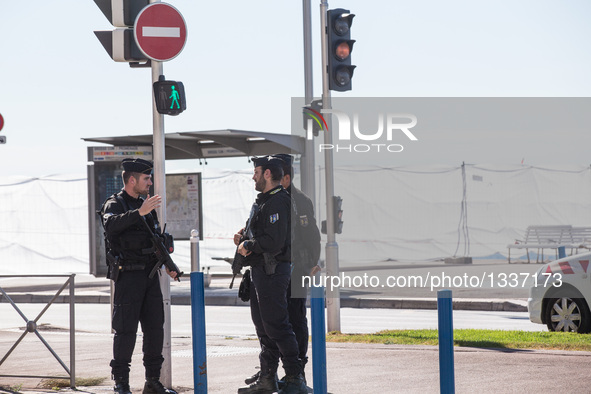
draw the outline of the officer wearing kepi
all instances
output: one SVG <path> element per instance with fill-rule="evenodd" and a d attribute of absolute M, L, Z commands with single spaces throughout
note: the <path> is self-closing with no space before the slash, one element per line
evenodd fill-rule
<path fill-rule="evenodd" d="M 288 291 L 288 310 L 290 319 L 299 347 L 299 355 L 303 370 L 308 360 L 307 354 L 309 334 L 306 313 L 307 288 L 302 284 L 303 277 L 307 276 L 312 277 L 322 269 L 317 265 L 321 251 L 321 236 L 315 220 L 313 203 L 308 196 L 294 186 L 292 182 L 294 174 L 293 167 L 293 156 L 286 154 L 273 155 L 283 161 L 283 169 L 284 175 L 281 182 L 282 186 L 288 191 L 293 201 L 291 223 L 292 242 L 291 247 L 292 259 L 292 272 L 291 281 Z"/>
<path fill-rule="evenodd" d="M 122 191 L 108 198 L 100 211 L 107 240 L 107 254 L 110 267 L 109 277 L 115 280 L 114 302 L 112 326 L 115 331 L 113 347 L 113 359 L 110 364 L 115 385 L 114 389 L 116 393 L 131 393 L 129 383 L 129 371 L 139 323 L 141 323 L 143 335 L 143 359 L 146 381 L 142 393 L 177 394 L 174 390 L 165 388 L 159 380 L 163 360 L 162 353 L 164 333 L 163 329 L 164 317 L 163 301 L 158 274 L 149 279 L 149 274 L 158 262 L 152 240 L 153 236 L 142 221 L 146 221 L 153 232 L 160 235 L 160 229 L 155 209 L 161 206 L 161 196 L 149 196 L 149 189 L 152 184 L 151 176 L 153 167 L 151 162 L 138 158 L 122 160 L 124 187 Z M 173 279 L 178 273 L 166 270 Z M 148 195 L 145 200 L 139 195 Z"/>
<path fill-rule="evenodd" d="M 260 192 L 256 200 L 259 207 L 258 213 L 251 223 L 250 227 L 252 238 L 241 241 L 244 229 L 240 230 L 233 238 L 238 247 L 238 253 L 245 257 L 246 264 L 251 266 L 252 284 L 250 288 L 250 299 L 251 315 L 261 346 L 261 351 L 259 357 L 261 370 L 257 380 L 248 386 L 239 389 L 237 393 L 273 393 L 278 391 L 276 376 L 280 357 L 286 374 L 285 384 L 279 394 L 307 393 L 302 373 L 301 363 L 298 356 L 298 344 L 289 320 L 287 301 L 287 290 L 290 279 L 291 242 L 290 227 L 291 201 L 289 194 L 280 184 L 283 175 L 281 159 L 266 157 L 253 158 L 255 189 Z"/>
<path fill-rule="evenodd" d="M 312 277 L 322 269 L 317 265 L 321 251 L 321 236 L 315 220 L 313 203 L 308 196 L 294 186 L 292 180 L 294 175 L 293 164 L 293 156 L 286 154 L 276 154 L 272 156 L 282 160 L 283 175 L 281 184 L 291 196 L 292 200 L 291 225 L 291 256 L 292 270 L 291 281 L 287 291 L 287 297 L 289 318 L 298 343 L 302 372 L 305 381 L 305 376 L 304 372 L 308 359 L 307 355 L 309 335 L 306 313 L 307 287 L 303 286 L 302 281 L 305 276 Z M 245 380 L 246 385 L 254 382 L 260 374 L 260 371 Z M 283 379 L 278 382 L 279 387 L 282 387 Z"/>

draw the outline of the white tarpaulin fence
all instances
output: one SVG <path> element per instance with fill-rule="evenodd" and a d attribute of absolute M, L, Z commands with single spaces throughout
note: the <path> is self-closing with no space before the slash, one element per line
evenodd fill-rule
<path fill-rule="evenodd" d="M 544 168 L 516 165 L 510 166 L 458 165 L 460 166 L 338 168 L 335 172 L 335 194 L 343 197 L 344 223 L 343 233 L 338 236 L 340 266 L 354 266 L 381 261 L 421 261 L 468 255 L 474 257 L 507 256 L 506 245 L 522 238 L 526 226 L 569 224 L 575 226 L 591 226 L 591 170 L 587 167 Z M 53 176 L 42 178 L 0 177 L 0 274 L 89 272 L 87 187 L 86 178 L 77 176 Z M 230 171 L 207 169 L 202 176 L 204 241 L 200 244 L 201 266 L 213 266 L 212 270 L 229 272 L 229 264 L 211 259 L 211 257 L 232 257 L 235 249 L 232 242 L 234 232 L 243 226 L 256 193 L 251 178 L 252 170 Z M 190 270 L 188 242 L 177 242 L 174 258 L 181 269 Z M 317 215 L 319 221 L 326 219 L 322 183 L 319 175 L 317 179 L 319 202 Z"/>
<path fill-rule="evenodd" d="M 569 224 L 575 226 L 591 226 L 591 170 L 587 168 L 542 168 L 526 166 L 502 166 L 466 165 L 454 167 L 394 168 L 359 168 L 341 169 L 335 172 L 335 194 L 343 196 L 344 230 L 338 240 L 341 265 L 366 263 L 387 260 L 429 260 L 455 256 L 489 257 L 495 255 L 501 258 L 507 255 L 507 244 L 522 238 L 528 225 L 548 225 Z"/>

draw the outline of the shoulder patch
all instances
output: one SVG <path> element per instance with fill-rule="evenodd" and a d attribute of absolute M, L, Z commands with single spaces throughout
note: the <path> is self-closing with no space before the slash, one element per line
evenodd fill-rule
<path fill-rule="evenodd" d="M 273 224 L 279 220 L 279 214 L 277 213 L 270 215 L 269 219 L 271 224 Z"/>
<path fill-rule="evenodd" d="M 305 227 L 309 226 L 308 225 L 308 219 L 307 215 L 302 215 L 298 218 L 300 218 L 300 226 Z"/>

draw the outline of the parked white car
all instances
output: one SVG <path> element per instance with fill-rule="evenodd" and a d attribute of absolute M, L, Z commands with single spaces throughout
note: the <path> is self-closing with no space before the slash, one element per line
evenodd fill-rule
<path fill-rule="evenodd" d="M 591 253 L 584 253 L 563 258 L 543 265 L 536 273 L 534 278 L 534 284 L 530 289 L 530 296 L 528 300 L 528 309 L 530 321 L 541 324 L 546 324 L 550 331 L 559 331 L 585 333 L 591 332 L 591 314 L 589 306 L 591 302 L 591 281 L 589 269 L 589 263 L 591 259 Z"/>

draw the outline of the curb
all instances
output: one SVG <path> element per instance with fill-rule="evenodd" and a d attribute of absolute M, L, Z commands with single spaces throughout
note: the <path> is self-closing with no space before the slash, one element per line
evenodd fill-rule
<path fill-rule="evenodd" d="M 396 299 L 374 298 L 341 298 L 340 303 L 341 307 L 353 308 L 392 309 L 437 309 L 437 299 Z M 527 307 L 516 302 L 499 300 L 492 301 L 456 299 L 452 301 L 453 310 L 490 311 L 521 312 L 527 312 Z M 236 296 L 230 295 L 209 296 L 205 295 L 205 305 L 212 306 L 248 306 L 249 304 L 241 300 Z M 14 303 L 49 303 L 54 296 L 42 294 L 18 294 L 8 294 Z M 110 304 L 110 295 L 75 295 L 75 303 Z M 171 305 L 191 305 L 190 295 L 177 295 L 171 294 Z M 53 303 L 69 303 L 69 295 L 59 295 Z M 8 303 L 3 295 L 0 299 L 0 303 Z"/>

